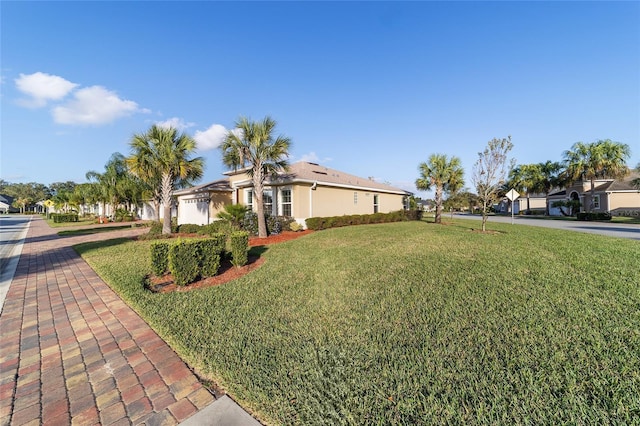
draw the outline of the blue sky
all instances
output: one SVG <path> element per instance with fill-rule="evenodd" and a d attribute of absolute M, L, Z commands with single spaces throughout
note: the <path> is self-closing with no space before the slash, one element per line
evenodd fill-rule
<path fill-rule="evenodd" d="M 470 174 L 477 155 L 491 138 L 513 136 L 513 156 L 519 164 L 562 160 L 562 153 L 577 141 L 589 142 L 608 138 L 631 146 L 631 167 L 640 162 L 640 2 L 23 2 L 1 1 L 1 144 L 0 177 L 11 182 L 83 181 L 88 170 L 102 171 L 112 152 L 129 153 L 129 139 L 155 123 L 173 123 L 196 138 L 207 165 L 202 183 L 220 178 L 224 169 L 216 145 L 241 114 L 257 120 L 269 115 L 278 121 L 277 132 L 292 138 L 291 161 L 307 160 L 414 191 L 418 164 L 434 153 L 460 156 L 466 172 L 467 187 L 472 188 Z"/>

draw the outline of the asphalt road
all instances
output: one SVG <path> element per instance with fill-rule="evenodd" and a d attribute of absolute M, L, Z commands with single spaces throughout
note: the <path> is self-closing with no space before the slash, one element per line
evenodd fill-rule
<path fill-rule="evenodd" d="M 640 225 L 634 224 L 627 224 L 600 222 L 589 222 L 570 220 L 553 220 L 549 219 L 533 218 L 522 216 L 515 216 L 513 219 L 513 224 L 543 227 L 597 234 L 612 237 L 640 240 Z M 490 216 L 487 223 L 495 222 L 504 223 L 512 223 L 512 218 L 509 216 Z M 459 214 L 454 214 L 454 218 L 477 220 L 481 220 L 481 216 L 477 215 Z M 447 213 L 443 218 L 449 216 Z"/>
<path fill-rule="evenodd" d="M 0 312 L 17 266 L 22 250 L 22 246 L 28 230 L 31 217 L 27 216 L 6 215 L 0 214 Z"/>

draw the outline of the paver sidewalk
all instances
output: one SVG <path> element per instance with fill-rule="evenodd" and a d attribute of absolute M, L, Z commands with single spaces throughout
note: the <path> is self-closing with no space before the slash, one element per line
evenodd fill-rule
<path fill-rule="evenodd" d="M 203 387 L 185 364 L 161 338 L 99 278 L 70 246 L 83 241 L 141 234 L 143 229 L 132 229 L 78 237 L 60 238 L 41 218 L 34 218 L 26 238 L 21 257 L 0 318 L 0 422 L 4 425 L 42 424 L 46 425 L 87 424 L 119 425 L 130 424 L 167 425 L 178 424 L 214 401 L 213 395 Z"/>

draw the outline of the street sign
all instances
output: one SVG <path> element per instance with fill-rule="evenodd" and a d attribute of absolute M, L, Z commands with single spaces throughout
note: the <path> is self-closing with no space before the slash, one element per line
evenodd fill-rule
<path fill-rule="evenodd" d="M 513 189 L 511 189 L 506 195 L 507 198 L 511 201 L 513 201 L 517 199 L 520 195 L 518 192 Z"/>

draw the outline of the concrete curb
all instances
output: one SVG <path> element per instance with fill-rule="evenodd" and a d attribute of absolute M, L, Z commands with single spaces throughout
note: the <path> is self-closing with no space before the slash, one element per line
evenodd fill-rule
<path fill-rule="evenodd" d="M 31 224 L 31 217 L 28 223 L 21 232 L 19 236 L 19 242 L 11 245 L 13 246 L 8 253 L 9 262 L 7 264 L 3 264 L 0 270 L 0 314 L 4 306 L 5 299 L 17 268 L 25 240 L 27 234 Z"/>

